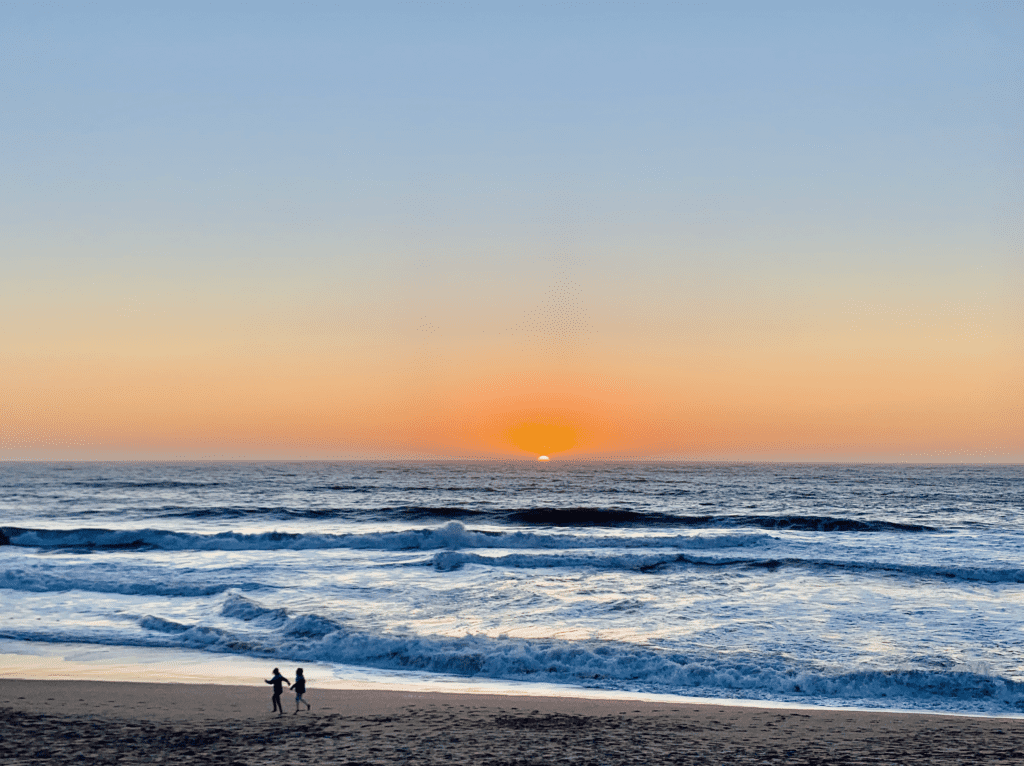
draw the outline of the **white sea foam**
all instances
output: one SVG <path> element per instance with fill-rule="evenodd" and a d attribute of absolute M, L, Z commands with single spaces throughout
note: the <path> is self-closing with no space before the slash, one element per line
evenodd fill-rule
<path fill-rule="evenodd" d="M 266 607 L 237 594 L 229 594 L 221 613 L 237 621 L 237 629 L 183 622 L 146 614 L 137 620 L 144 634 L 117 643 L 185 648 L 259 656 L 286 656 L 299 660 L 342 664 L 389 670 L 411 670 L 467 677 L 569 684 L 608 689 L 704 696 L 723 696 L 904 706 L 937 710 L 955 703 L 991 711 L 1024 712 L 1024 683 L 990 675 L 984 667 L 925 670 L 798 667 L 776 657 L 739 656 L 729 653 L 674 652 L 619 642 L 531 640 L 473 635 L 454 637 L 370 633 L 347 628 L 338 622 L 315 614 L 290 615 L 283 609 Z M 109 636 L 61 633 L 52 637 L 60 641 L 112 642 Z M 46 634 L 5 632 L 4 638 L 47 640 Z"/>

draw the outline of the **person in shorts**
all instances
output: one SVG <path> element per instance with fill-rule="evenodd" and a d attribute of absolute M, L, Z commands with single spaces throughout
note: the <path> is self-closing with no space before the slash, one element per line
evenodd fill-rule
<path fill-rule="evenodd" d="M 307 710 L 311 709 L 310 704 L 303 699 L 303 695 L 306 689 L 305 684 L 305 680 L 302 668 L 297 668 L 296 673 L 296 680 L 289 688 L 296 692 L 296 709 L 293 715 L 298 713 L 300 703 L 306 705 Z"/>

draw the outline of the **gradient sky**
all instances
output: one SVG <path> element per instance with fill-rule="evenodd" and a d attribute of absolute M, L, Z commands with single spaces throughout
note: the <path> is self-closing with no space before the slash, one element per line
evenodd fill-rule
<path fill-rule="evenodd" d="M 558 455 L 702 459 L 1020 462 L 1024 455 L 1024 3 L 996 2 L 514 3 L 58 3 L 0 2 L 0 459 L 463 457 Z"/>

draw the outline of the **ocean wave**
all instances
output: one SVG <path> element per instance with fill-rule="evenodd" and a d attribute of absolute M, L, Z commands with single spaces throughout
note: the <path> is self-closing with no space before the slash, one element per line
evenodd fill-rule
<path fill-rule="evenodd" d="M 767 569 L 796 568 L 824 571 L 837 571 L 851 574 L 856 573 L 993 583 L 1024 583 L 1024 569 L 1012 567 L 988 568 L 939 565 L 905 564 L 880 561 L 848 561 L 828 559 L 701 556 L 692 554 L 648 555 L 626 554 L 515 554 L 492 556 L 456 551 L 441 551 L 422 563 L 443 572 L 456 571 L 467 565 L 476 565 L 517 569 L 540 569 L 557 568 L 632 571 L 648 574 L 674 572 L 682 567 Z"/>
<path fill-rule="evenodd" d="M 805 515 L 677 515 L 672 513 L 600 508 L 579 507 L 575 508 L 537 508 L 507 512 L 506 518 L 517 523 L 556 526 L 661 526 L 666 525 L 696 528 L 753 527 L 763 529 L 826 532 L 935 532 L 940 530 L 930 526 L 882 520 L 866 520 L 841 517 Z"/>
<path fill-rule="evenodd" d="M 475 494 L 503 492 L 503 490 L 494 487 L 482 486 L 455 486 L 425 485 L 421 486 L 411 485 L 385 485 L 363 484 L 331 484 L 310 486 L 307 491 L 314 492 L 328 491 L 362 493 L 370 493 L 393 492 L 400 493 L 419 492 L 434 493 L 443 492 Z"/>
<path fill-rule="evenodd" d="M 140 626 L 148 630 L 163 633 L 183 633 L 191 629 L 192 626 L 166 619 L 149 615 L 146 615 L 139 620 Z"/>
<path fill-rule="evenodd" d="M 177 480 L 140 480 L 136 481 L 95 479 L 91 480 L 64 482 L 65 486 L 105 489 L 201 489 L 224 486 L 223 482 L 197 482 Z"/>
<path fill-rule="evenodd" d="M 39 593 L 54 592 L 81 591 L 127 595 L 163 596 L 168 597 L 199 597 L 215 595 L 231 590 L 254 590 L 264 587 L 257 583 L 240 583 L 236 581 L 221 584 L 176 582 L 139 582 L 126 579 L 110 579 L 80 574 L 72 578 L 35 571 L 17 570 L 0 571 L 0 589 Z"/>
<path fill-rule="evenodd" d="M 138 509 L 138 513 L 163 518 L 207 519 L 248 519 L 254 517 L 284 519 L 297 519 L 322 517 L 334 518 L 345 514 L 337 509 L 297 509 L 287 506 L 241 506 L 225 505 L 200 507 L 167 505 L 160 507 L 143 507 Z"/>
<path fill-rule="evenodd" d="M 610 641 L 573 641 L 516 639 L 478 635 L 456 637 L 379 634 L 348 630 L 337 622 L 315 614 L 279 617 L 281 610 L 267 608 L 238 595 L 228 596 L 229 611 L 244 606 L 248 614 L 273 617 L 266 632 L 242 634 L 202 625 L 190 625 L 149 615 L 139 621 L 140 626 L 158 635 L 157 643 L 210 651 L 244 653 L 292 657 L 296 660 L 327 662 L 390 670 L 410 670 L 458 676 L 570 684 L 601 688 L 705 696 L 723 696 L 799 700 L 820 699 L 891 704 L 898 700 L 917 705 L 947 707 L 950 700 L 987 703 L 996 707 L 1024 710 L 1024 683 L 988 674 L 984 668 L 920 669 L 836 669 L 796 666 L 776 656 L 753 657 L 676 652 Z"/>
<path fill-rule="evenodd" d="M 525 569 L 554 568 L 586 568 L 659 573 L 685 566 L 761 569 L 798 568 L 849 573 L 879 574 L 992 583 L 1024 583 L 1024 568 L 1009 566 L 968 566 L 953 564 L 919 564 L 896 561 L 800 557 L 758 557 L 758 551 L 778 541 L 765 532 L 645 536 L 595 536 L 557 533 L 475 531 L 453 521 L 441 527 L 391 532 L 376 532 L 333 535 L 273 532 L 250 534 L 227 532 L 212 534 L 185 533 L 151 529 L 133 530 L 82 529 L 52 530 L 5 528 L 3 532 L 10 545 L 58 551 L 239 551 L 320 550 L 439 551 L 426 562 L 440 571 L 455 571 L 468 564 Z M 84 589 L 123 593 L 161 593 L 169 595 L 191 595 L 193 591 L 177 593 L 176 588 L 193 588 L 196 595 L 221 592 L 227 585 L 180 586 L 100 581 L 93 583 L 14 571 L 0 577 L 0 587 L 46 590 Z M 490 549 L 520 550 L 524 553 L 490 556 L 471 552 Z"/>
<path fill-rule="evenodd" d="M 957 665 L 937 660 L 932 668 L 843 668 L 798 661 L 773 653 L 670 650 L 613 641 L 508 638 L 480 635 L 453 637 L 353 630 L 334 620 L 318 614 L 292 615 L 230 593 L 222 611 L 256 616 L 249 620 L 239 617 L 238 627 L 194 623 L 148 614 L 136 619 L 138 632 L 113 631 L 85 626 L 57 631 L 0 628 L 0 636 L 8 639 L 193 649 L 218 653 L 330 663 L 395 671 L 414 671 L 451 676 L 558 684 L 634 692 L 772 700 L 816 704 L 903 707 L 940 711 L 1024 712 L 1024 682 L 993 674 L 984 666 Z"/>
<path fill-rule="evenodd" d="M 158 518 L 211 519 L 310 520 L 315 519 L 408 521 L 412 520 L 443 521 L 460 519 L 523 527 L 698 529 L 750 529 L 828 533 L 923 533 L 944 531 L 938 527 L 905 521 L 837 515 L 745 513 L 738 508 L 730 512 L 687 514 L 679 511 L 587 506 L 559 507 L 497 507 L 485 502 L 443 504 L 417 503 L 348 507 L 340 506 L 300 507 L 265 503 L 249 505 L 226 502 L 218 505 L 167 504 L 136 508 L 136 513 Z"/>
<path fill-rule="evenodd" d="M 489 516 L 490 511 L 461 507 L 437 507 L 411 505 L 390 507 L 383 509 L 360 509 L 327 507 L 297 508 L 278 506 L 222 506 L 197 508 L 180 506 L 169 506 L 141 509 L 159 518 L 214 519 L 242 519 L 256 517 L 262 519 L 296 520 L 309 519 L 338 519 L 346 521 L 379 518 L 382 514 L 386 517 L 394 515 L 406 520 L 417 519 L 429 520 L 470 519 Z"/>
<path fill-rule="evenodd" d="M 1 530 L 10 545 L 48 549 L 141 551 L 154 549 L 212 551 L 350 549 L 381 550 L 416 550 L 484 548 L 549 549 L 595 548 L 673 548 L 680 549 L 738 547 L 765 544 L 773 538 L 763 533 L 749 534 L 684 535 L 643 537 L 594 537 L 566 534 L 550 534 L 527 532 L 490 532 L 470 530 L 458 522 L 451 522 L 441 527 L 403 531 L 342 534 L 315 534 L 272 532 L 252 534 L 229 532 L 210 534 L 185 533 L 154 529 L 122 530 L 94 529 L 72 529 L 64 530 L 5 528 Z"/>
<path fill-rule="evenodd" d="M 472 518 L 491 515 L 491 512 L 478 509 L 459 507 L 404 506 L 399 508 L 391 509 L 406 518 L 417 519 L 428 519 L 432 518 L 443 519 Z"/>
<path fill-rule="evenodd" d="M 237 594 L 231 594 L 222 606 L 220 613 L 224 616 L 241 620 L 245 622 L 262 621 L 280 625 L 288 619 L 287 609 L 279 608 L 267 608 L 254 601 Z"/>
<path fill-rule="evenodd" d="M 320 637 L 342 630 L 342 624 L 332 619 L 314 614 L 291 616 L 285 608 L 269 608 L 234 592 L 225 600 L 220 615 L 265 627 L 282 627 L 284 634 L 289 636 Z"/>
<path fill-rule="evenodd" d="M 881 520 L 866 520 L 824 516 L 786 515 L 788 516 L 727 516 L 715 517 L 715 526 L 726 527 L 742 527 L 751 526 L 763 529 L 827 532 L 937 532 L 941 530 L 931 526 Z"/>
<path fill-rule="evenodd" d="M 661 512 L 637 511 L 626 509 L 591 507 L 553 507 L 510 510 L 501 514 L 508 521 L 521 524 L 555 526 L 592 526 L 611 527 L 635 525 L 686 525 L 684 518 Z"/>

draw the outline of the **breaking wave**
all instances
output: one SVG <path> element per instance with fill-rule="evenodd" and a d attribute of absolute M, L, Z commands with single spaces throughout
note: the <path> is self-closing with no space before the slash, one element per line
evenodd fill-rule
<path fill-rule="evenodd" d="M 748 657 L 706 651 L 685 653 L 610 641 L 562 641 L 554 639 L 518 639 L 480 635 L 457 637 L 407 635 L 349 630 L 340 622 L 315 614 L 291 615 L 287 610 L 270 608 L 235 593 L 227 595 L 220 614 L 229 621 L 223 626 L 190 624 L 153 615 L 142 616 L 136 621 L 142 632 L 135 640 L 116 639 L 119 644 L 173 647 L 340 664 L 397 671 L 417 671 L 467 677 L 554 683 L 594 688 L 701 696 L 914 707 L 920 709 L 948 710 L 959 703 L 966 709 L 1024 712 L 1024 683 L 990 674 L 983 668 L 949 667 L 935 670 L 853 669 L 801 666 L 779 657 Z M 52 636 L 4 631 L 6 638 L 67 641 L 75 639 L 65 634 Z M 77 636 L 77 640 L 106 643 L 101 635 Z"/>

